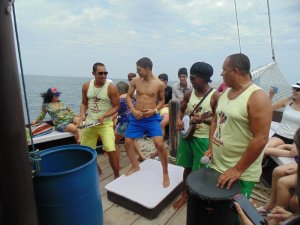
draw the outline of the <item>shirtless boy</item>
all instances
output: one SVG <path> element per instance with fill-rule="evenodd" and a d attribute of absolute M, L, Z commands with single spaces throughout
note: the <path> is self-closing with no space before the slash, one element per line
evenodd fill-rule
<path fill-rule="evenodd" d="M 167 152 L 164 148 L 163 143 L 162 131 L 160 125 L 161 117 L 158 112 L 164 104 L 164 94 L 165 86 L 158 78 L 153 75 L 152 70 L 152 61 L 148 58 L 145 57 L 140 59 L 136 62 L 137 72 L 140 77 L 132 80 L 130 83 L 130 87 L 126 99 L 129 107 L 132 113 L 129 118 L 129 123 L 126 134 L 125 144 L 128 156 L 133 166 L 127 171 L 126 175 L 130 175 L 135 172 L 140 170 L 140 168 L 133 147 L 134 140 L 137 138 L 142 138 L 145 132 L 148 136 L 153 137 L 153 141 L 160 157 L 163 173 L 163 187 L 168 187 L 170 184 L 168 173 L 168 156 Z M 136 106 L 134 107 L 132 103 L 131 98 L 136 89 Z M 157 98 L 160 101 L 157 103 Z"/>

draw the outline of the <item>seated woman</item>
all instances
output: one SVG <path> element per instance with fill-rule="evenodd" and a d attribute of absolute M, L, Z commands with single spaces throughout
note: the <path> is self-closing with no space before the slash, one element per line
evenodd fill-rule
<path fill-rule="evenodd" d="M 278 128 L 265 147 L 264 151 L 265 155 L 274 156 L 282 156 L 286 156 L 290 154 L 289 152 L 283 152 L 283 155 L 282 154 L 282 148 L 276 149 L 280 146 L 286 144 L 293 144 L 293 137 L 296 131 L 300 126 L 300 81 L 292 86 L 293 90 L 293 94 L 291 98 L 284 99 L 272 105 L 273 111 L 280 108 L 284 108 L 282 119 L 280 123 Z M 271 88 L 270 95 L 271 99 L 274 93 Z"/>
<path fill-rule="evenodd" d="M 298 206 L 294 208 L 295 213 L 288 211 L 282 207 L 280 206 L 275 206 L 268 215 L 267 219 L 269 225 L 278 225 L 283 223 L 281 222 L 292 219 L 296 223 L 292 223 L 294 222 L 290 220 L 288 224 L 300 224 L 295 221 L 299 221 L 299 217 L 295 216 L 300 213 L 299 207 L 300 197 L 300 162 L 298 161 L 296 166 L 294 165 L 288 169 L 288 165 L 284 165 L 286 166 L 285 171 L 289 173 L 295 172 L 295 167 L 297 167 L 296 177 L 297 183 L 295 187 L 295 200 L 298 204 Z M 253 224 L 246 215 L 241 208 L 236 202 L 235 205 L 242 225 L 253 225 Z M 294 138 L 295 144 L 298 152 L 298 156 L 300 156 L 300 127 L 296 132 Z M 278 194 L 280 195 L 279 190 L 277 190 Z M 276 182 L 275 180 L 272 182 Z M 273 191 L 273 187 L 272 185 L 272 189 Z M 283 193 L 281 194 L 285 194 L 287 193 Z M 271 193 L 271 197 L 272 199 L 272 195 Z M 267 207 L 267 204 L 266 206 L 263 207 Z"/>
<path fill-rule="evenodd" d="M 115 144 L 116 150 L 119 154 L 120 152 L 119 148 L 120 150 L 119 144 L 121 140 L 125 137 L 126 130 L 129 122 L 129 117 L 130 111 L 128 106 L 126 102 L 126 97 L 129 87 L 129 85 L 125 82 L 121 81 L 119 82 L 118 82 L 116 86 L 119 92 L 120 96 L 120 107 L 118 111 L 117 121 L 117 125 L 115 131 Z M 138 156 L 139 161 L 143 161 L 146 159 L 141 151 L 139 146 L 137 142 L 135 140 L 134 142 L 134 149 Z M 133 103 L 135 104 L 135 100 L 132 98 Z"/>
<path fill-rule="evenodd" d="M 263 214 L 267 214 L 271 212 L 271 211 L 275 206 L 279 206 L 285 209 L 289 208 L 293 211 L 298 211 L 296 210 L 300 208 L 297 205 L 297 199 L 295 193 L 297 186 L 297 163 L 289 163 L 291 164 L 282 165 L 277 167 L 273 170 L 272 177 L 271 195 L 267 204 L 261 207 L 257 208 L 258 211 Z M 294 203 L 296 199 L 296 205 Z"/>
<path fill-rule="evenodd" d="M 76 116 L 72 109 L 65 104 L 61 101 L 59 99 L 61 92 L 58 91 L 57 88 L 53 87 L 47 90 L 47 92 L 41 94 L 42 99 L 43 97 L 43 102 L 42 109 L 36 120 L 32 121 L 33 125 L 37 123 L 38 123 L 44 119 L 47 113 L 49 114 L 54 125 L 55 129 L 61 132 L 71 132 L 74 134 L 76 142 L 80 144 L 80 132 L 77 128 L 79 121 L 79 116 Z"/>

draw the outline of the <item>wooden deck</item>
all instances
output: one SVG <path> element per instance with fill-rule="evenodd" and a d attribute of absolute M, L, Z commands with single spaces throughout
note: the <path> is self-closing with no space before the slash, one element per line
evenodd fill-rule
<path fill-rule="evenodd" d="M 181 196 L 178 195 L 155 219 L 151 220 L 146 218 L 124 208 L 108 200 L 106 191 L 104 187 L 114 179 L 112 170 L 109 164 L 108 157 L 106 154 L 99 154 L 97 160 L 103 172 L 100 178 L 100 185 L 103 208 L 104 225 L 165 225 L 181 225 L 186 224 L 186 213 L 187 207 L 185 205 L 177 211 L 172 207 L 172 203 Z M 266 202 L 269 196 L 269 189 L 264 187 L 258 184 L 254 191 L 253 195 L 254 199 L 254 203 L 259 206 Z M 130 163 L 128 157 L 121 146 L 120 165 L 120 175 L 124 174 L 130 167 Z M 150 159 L 150 153 L 154 151 L 154 147 L 151 141 L 145 145 L 147 146 L 143 146 L 143 143 L 140 143 L 141 149 L 146 157 Z M 145 193 L 146 195 L 150 195 L 152 193 Z"/>
<path fill-rule="evenodd" d="M 104 225 L 152 225 L 161 225 L 166 224 L 171 225 L 181 225 L 186 223 L 186 205 L 177 211 L 172 208 L 172 203 L 167 206 L 157 217 L 152 220 L 150 220 L 120 206 L 111 202 L 107 198 L 107 194 L 105 188 L 106 184 L 110 183 L 114 179 L 112 170 L 109 164 L 108 157 L 106 154 L 99 154 L 97 159 L 100 166 L 102 170 L 102 174 L 100 178 L 100 185 L 103 208 Z M 130 167 L 130 163 L 128 158 L 123 152 L 120 157 L 120 174 L 124 174 Z M 149 158 L 151 151 L 147 152 L 144 152 L 147 158 Z M 150 194 L 149 192 L 144 194 Z M 177 195 L 176 199 L 179 197 Z"/>

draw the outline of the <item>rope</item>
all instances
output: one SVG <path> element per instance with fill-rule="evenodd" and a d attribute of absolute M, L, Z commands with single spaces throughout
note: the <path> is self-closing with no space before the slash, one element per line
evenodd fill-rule
<path fill-rule="evenodd" d="M 29 126 L 30 138 L 32 151 L 35 151 L 35 148 L 33 142 L 32 134 L 32 130 L 30 124 L 30 117 L 29 112 L 28 101 L 26 92 L 26 88 L 24 76 L 22 60 L 21 56 L 21 52 L 19 38 L 17 26 L 16 19 L 16 15 L 14 3 L 14 0 L 11 0 L 12 7 L 13 11 L 13 18 L 15 31 L 16 39 L 18 54 L 19 61 L 21 73 L 22 82 L 23 88 L 24 96 L 26 111 L 27 118 Z"/>
<path fill-rule="evenodd" d="M 273 42 L 272 27 L 271 22 L 270 9 L 269 0 L 267 0 L 268 15 L 269 23 L 270 37 L 271 41 L 272 57 L 273 60 L 276 61 L 275 58 L 275 54 Z"/>
<path fill-rule="evenodd" d="M 240 38 L 239 27 L 238 18 L 237 11 L 236 0 L 234 0 L 235 8 L 236 21 L 237 25 L 238 38 L 239 42 L 239 48 L 241 54 L 241 47 Z"/>
<path fill-rule="evenodd" d="M 23 88 L 24 96 L 26 111 L 27 118 L 29 126 L 30 137 L 31 145 L 31 150 L 29 153 L 29 159 L 31 163 L 33 168 L 32 173 L 39 173 L 40 171 L 40 163 L 41 158 L 40 158 L 38 150 L 35 150 L 34 143 L 33 145 L 32 130 L 30 124 L 30 117 L 29 112 L 28 101 L 26 91 L 26 87 L 25 83 L 23 67 L 21 55 L 20 45 L 18 32 L 16 20 L 16 14 L 14 4 L 14 0 L 10 0 L 10 5 L 12 5 L 13 13 L 13 18 L 15 31 L 16 39 L 18 54 L 19 61 L 21 73 L 22 82 Z"/>

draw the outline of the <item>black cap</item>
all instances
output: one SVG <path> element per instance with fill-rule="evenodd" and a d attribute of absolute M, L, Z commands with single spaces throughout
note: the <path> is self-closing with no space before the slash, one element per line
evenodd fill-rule
<path fill-rule="evenodd" d="M 188 76 L 188 72 L 186 68 L 180 68 L 178 71 L 178 76 L 182 74 L 186 74 L 184 75 Z"/>
<path fill-rule="evenodd" d="M 161 80 L 168 81 L 168 75 L 164 73 L 161 74 L 157 77 Z"/>
<path fill-rule="evenodd" d="M 190 70 L 190 74 L 192 74 L 202 78 L 203 79 L 208 82 L 212 82 L 211 81 L 210 77 L 213 75 L 213 68 L 210 64 L 203 62 L 197 62 L 193 64 Z"/>

